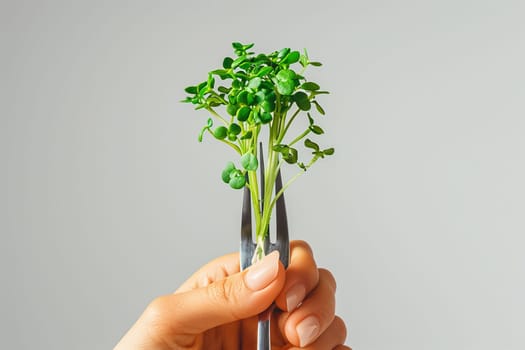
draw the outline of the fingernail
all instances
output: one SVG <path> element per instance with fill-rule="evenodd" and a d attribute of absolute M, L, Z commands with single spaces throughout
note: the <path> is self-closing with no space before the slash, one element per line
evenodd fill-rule
<path fill-rule="evenodd" d="M 296 326 L 296 330 L 299 337 L 300 347 L 303 347 L 311 343 L 316 338 L 319 333 L 320 329 L 320 324 L 318 319 L 314 316 L 309 316 L 302 321 Z"/>
<path fill-rule="evenodd" d="M 306 292 L 305 287 L 301 284 L 299 284 L 294 286 L 288 291 L 286 295 L 287 311 L 291 311 L 295 309 L 303 300 L 305 296 Z"/>
<path fill-rule="evenodd" d="M 278 273 L 279 263 L 279 254 L 277 250 L 265 256 L 265 257 L 261 260 L 249 268 L 245 276 L 245 283 L 247 287 L 253 291 L 261 290 L 270 284 L 276 277 Z"/>

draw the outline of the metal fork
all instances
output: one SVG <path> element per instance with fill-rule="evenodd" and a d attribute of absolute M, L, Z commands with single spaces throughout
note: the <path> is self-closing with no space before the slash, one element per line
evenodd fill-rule
<path fill-rule="evenodd" d="M 289 239 L 287 219 L 284 197 L 283 193 L 277 200 L 275 209 L 276 213 L 276 240 L 273 244 L 269 238 L 269 228 L 265 238 L 264 247 L 266 254 L 277 249 L 280 255 L 280 260 L 286 269 L 288 267 L 290 254 L 289 247 Z M 241 245 L 240 250 L 241 270 L 245 269 L 251 265 L 252 259 L 256 246 L 252 237 L 252 226 L 251 197 L 249 189 L 245 186 L 244 190 L 241 223 Z M 259 315 L 258 326 L 258 341 L 257 350 L 271 350 L 270 331 L 270 319 L 275 306 L 273 303 L 268 309 Z M 260 161 L 261 197 L 261 213 L 264 200 L 264 165 L 262 144 L 260 144 Z M 276 195 L 282 188 L 282 180 L 280 170 L 276 178 L 275 189 Z"/>

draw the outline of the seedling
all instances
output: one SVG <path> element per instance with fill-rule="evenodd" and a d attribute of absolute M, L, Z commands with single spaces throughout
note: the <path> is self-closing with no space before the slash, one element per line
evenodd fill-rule
<path fill-rule="evenodd" d="M 197 137 L 200 142 L 206 134 L 232 148 L 238 154 L 237 165 L 232 161 L 228 161 L 221 174 L 221 179 L 233 189 L 241 189 L 247 186 L 251 192 L 252 206 L 254 213 L 257 246 L 254 262 L 265 255 L 264 241 L 267 236 L 271 214 L 277 199 L 295 180 L 318 160 L 334 153 L 334 148 L 321 149 L 319 145 L 306 136 L 324 134 L 323 130 L 316 122 L 313 116 L 325 116 L 325 111 L 316 99 L 321 95 L 328 94 L 317 83 L 307 80 L 304 73 L 307 68 L 321 66 L 320 62 L 310 61 L 306 49 L 302 53 L 286 48 L 267 54 L 257 54 L 249 50 L 255 45 L 233 42 L 234 57 L 224 57 L 221 68 L 210 71 L 206 80 L 198 84 L 188 87 L 184 90 L 188 95 L 182 102 L 194 104 L 196 110 L 206 110 L 211 115 Z M 259 163 L 258 144 L 264 136 L 266 140 L 267 156 L 264 178 L 264 203 L 260 204 L 259 180 L 257 173 Z M 277 175 L 284 162 L 299 167 L 299 172 L 289 180 L 277 194 L 273 194 Z M 297 133 L 291 126 L 301 117 L 306 117 L 308 126 Z M 306 149 L 310 152 L 305 162 L 301 159 L 297 146 L 301 141 L 304 146 L 301 157 Z"/>

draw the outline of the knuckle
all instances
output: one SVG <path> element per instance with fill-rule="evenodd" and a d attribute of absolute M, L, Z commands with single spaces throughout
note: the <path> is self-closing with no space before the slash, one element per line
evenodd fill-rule
<path fill-rule="evenodd" d="M 337 316 L 336 315 L 332 323 L 332 327 L 334 327 L 339 339 L 338 339 L 342 344 L 346 340 L 347 334 L 347 329 L 346 325 L 344 321 L 341 317 Z"/>
<path fill-rule="evenodd" d="M 310 245 L 306 241 L 302 240 L 295 240 L 291 242 L 292 249 L 293 248 L 298 248 L 306 250 L 309 254 L 313 256 L 313 251 Z"/>
<path fill-rule="evenodd" d="M 333 275 L 329 270 L 323 268 L 319 268 L 319 273 L 320 279 L 327 283 L 331 288 L 333 291 L 334 292 L 336 291 L 337 287 L 337 283 L 334 276 Z"/>
<path fill-rule="evenodd" d="M 156 298 L 152 301 L 150 303 L 146 308 L 144 314 L 145 318 L 149 321 L 153 323 L 157 322 L 158 320 L 163 319 L 163 315 L 164 311 L 166 308 L 166 300 L 164 296 L 161 296 Z"/>
<path fill-rule="evenodd" d="M 214 282 L 207 287 L 207 291 L 209 299 L 212 305 L 232 305 L 232 306 L 239 305 L 241 301 L 239 296 L 241 295 L 242 287 L 228 279 L 225 279 Z M 235 310 L 238 308 L 231 307 L 230 311 L 235 317 Z"/>
<path fill-rule="evenodd" d="M 150 339 L 156 344 L 165 344 L 166 335 L 171 333 L 173 327 L 177 327 L 177 324 L 166 323 L 166 310 L 169 310 L 168 303 L 169 301 L 167 296 L 161 296 L 154 299 L 146 308 L 142 317 L 145 321 L 145 329 Z"/>

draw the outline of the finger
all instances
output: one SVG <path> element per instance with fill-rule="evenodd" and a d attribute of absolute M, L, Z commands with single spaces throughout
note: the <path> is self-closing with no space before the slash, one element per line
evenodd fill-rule
<path fill-rule="evenodd" d="M 346 328 L 344 321 L 340 318 L 336 316 L 333 321 L 322 335 L 318 338 L 312 343 L 306 346 L 303 346 L 299 349 L 306 350 L 319 350 L 330 349 L 339 350 L 350 349 L 349 347 L 342 345 L 345 341 L 347 333 Z M 297 348 L 291 348 L 292 350 Z"/>
<path fill-rule="evenodd" d="M 276 252 L 268 255 L 261 261 L 244 271 L 211 283 L 205 287 L 160 297 L 153 301 L 147 309 L 144 317 L 154 326 L 154 332 L 160 333 L 159 337 L 167 337 L 179 334 L 198 334 L 217 326 L 256 315 L 266 309 L 273 301 L 282 288 L 285 278 L 284 267 L 279 261 L 279 254 Z"/>
<path fill-rule="evenodd" d="M 203 266 L 178 288 L 175 293 L 180 293 L 206 286 L 213 282 L 223 279 L 240 271 L 240 266 L 239 253 L 233 253 L 215 259 Z"/>
<path fill-rule="evenodd" d="M 335 315 L 335 295 L 336 283 L 332 274 L 327 270 L 323 269 L 319 269 L 319 282 L 316 288 L 308 295 L 299 308 L 290 313 L 284 313 L 280 316 L 279 323 L 281 330 L 287 339 L 294 345 L 303 347 L 315 341 L 332 323 Z"/>
<path fill-rule="evenodd" d="M 306 242 L 302 241 L 292 241 L 290 245 L 290 263 L 286 271 L 286 281 L 282 291 L 276 299 L 276 304 L 281 310 L 290 311 L 294 309 L 304 300 L 305 296 L 313 290 L 317 284 L 319 279 L 318 270 L 313 255 L 312 250 Z"/>

